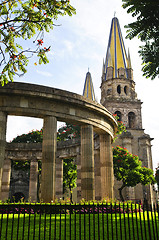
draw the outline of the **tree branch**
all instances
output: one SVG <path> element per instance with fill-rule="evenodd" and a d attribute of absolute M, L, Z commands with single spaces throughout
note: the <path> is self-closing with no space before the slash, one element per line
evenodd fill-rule
<path fill-rule="evenodd" d="M 46 21 L 44 20 L 34 20 L 20 19 L 11 19 L 13 20 L 8 20 L 4 22 L 0 22 L 0 25 L 3 25 L 8 24 L 12 22 L 23 22 L 38 23 L 43 23 Z M 61 24 L 54 24 L 53 22 L 53 26 L 61 26 Z"/>

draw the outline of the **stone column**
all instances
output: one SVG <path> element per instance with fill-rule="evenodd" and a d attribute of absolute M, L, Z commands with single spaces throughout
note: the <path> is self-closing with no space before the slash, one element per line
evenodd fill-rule
<path fill-rule="evenodd" d="M 93 126 L 91 125 L 85 125 L 81 127 L 81 197 L 85 199 L 86 200 L 90 200 L 95 199 L 95 195 L 94 176 L 94 149 L 93 130 Z"/>
<path fill-rule="evenodd" d="M 6 139 L 6 131 L 7 117 L 6 113 L 2 112 L 0 112 L 0 201 L 2 197 L 1 194 L 2 179 L 3 167 L 5 155 L 5 151 Z"/>
<path fill-rule="evenodd" d="M 113 163 L 113 154 L 111 140 L 111 136 L 108 134 L 104 134 L 100 135 L 100 162 L 101 180 L 101 199 L 108 198 L 113 198 L 113 190 L 114 182 Z"/>
<path fill-rule="evenodd" d="M 29 200 L 32 202 L 36 202 L 37 200 L 37 188 L 38 172 L 38 162 L 35 158 L 35 160 L 31 160 L 30 165 L 30 172 L 29 187 Z"/>
<path fill-rule="evenodd" d="M 151 140 L 153 140 L 149 135 L 145 134 L 144 135 L 138 138 L 139 142 L 139 156 L 142 161 L 142 167 L 150 168 L 153 169 L 152 162 L 151 144 Z M 154 200 L 154 196 L 153 187 L 152 185 L 146 185 L 148 186 L 143 186 L 143 198 L 147 200 L 149 204 L 153 204 Z"/>
<path fill-rule="evenodd" d="M 95 167 L 94 171 L 95 169 L 95 199 L 97 200 L 101 200 L 101 178 L 100 163 L 100 150 L 98 149 L 97 148 L 94 152 L 94 157 Z"/>
<path fill-rule="evenodd" d="M 45 202 L 50 202 L 55 200 L 55 161 L 56 157 L 57 139 L 57 120 L 55 117 L 49 116 L 47 118 L 46 116 L 44 120 L 43 135 L 42 154 L 42 173 L 41 192 L 41 200 L 43 200 Z"/>
<path fill-rule="evenodd" d="M 63 196 L 63 160 L 60 158 L 56 158 L 56 183 L 55 187 L 56 193 L 56 198 L 59 199 L 61 198 L 62 200 Z"/>
<path fill-rule="evenodd" d="M 4 201 L 9 198 L 9 193 L 10 183 L 11 167 L 11 163 L 10 159 L 5 159 L 3 167 L 2 181 L 1 194 L 1 200 Z"/>

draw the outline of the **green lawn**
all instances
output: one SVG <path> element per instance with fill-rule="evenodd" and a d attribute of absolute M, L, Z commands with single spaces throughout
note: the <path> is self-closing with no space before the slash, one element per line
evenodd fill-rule
<path fill-rule="evenodd" d="M 154 215 L 155 214 L 150 212 L 145 214 L 141 213 L 133 213 L 133 217 L 131 213 L 127 214 L 84 214 L 61 214 L 54 215 L 44 214 L 40 216 L 39 214 L 13 214 L 6 214 L 0 215 L 0 228 L 1 230 L 0 239 L 4 240 L 5 239 L 9 240 L 10 239 L 20 240 L 25 239 L 33 239 L 40 240 L 49 239 L 53 240 L 66 239 L 66 240 L 73 239 L 91 240 L 108 239 L 122 239 L 132 239 L 132 240 L 136 239 L 157 240 L 159 235 L 159 224 L 158 214 Z M 150 236 L 149 229 L 152 231 Z M 156 231 L 156 229 L 158 232 L 158 237 Z"/>

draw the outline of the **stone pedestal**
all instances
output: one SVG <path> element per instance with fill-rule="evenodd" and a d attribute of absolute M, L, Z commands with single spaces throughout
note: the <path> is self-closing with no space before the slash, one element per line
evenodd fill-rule
<path fill-rule="evenodd" d="M 6 129 L 7 119 L 7 115 L 3 112 L 0 111 L 0 201 L 2 197 L 1 194 L 2 179 L 3 167 L 5 155 L 5 151 L 6 139 Z"/>
<path fill-rule="evenodd" d="M 8 199 L 9 197 L 10 180 L 11 170 L 11 163 L 10 159 L 5 159 L 3 167 L 2 183 L 1 192 L 1 200 L 4 201 Z"/>
<path fill-rule="evenodd" d="M 81 198 L 83 198 L 86 200 L 90 200 L 95 199 L 95 195 L 94 178 L 94 149 L 93 130 L 93 126 L 91 125 L 85 125 L 81 127 Z"/>
<path fill-rule="evenodd" d="M 104 135 L 100 135 L 100 162 L 101 180 L 101 199 L 108 198 L 113 198 L 113 190 L 114 182 L 113 163 L 113 154 L 111 140 L 111 136 L 107 134 L 102 134 Z"/>
<path fill-rule="evenodd" d="M 36 202 L 37 200 L 37 188 L 38 172 L 38 161 L 36 160 L 32 160 L 30 163 L 30 172 L 29 187 L 29 200 L 32 202 Z"/>
<path fill-rule="evenodd" d="M 49 116 L 47 118 L 46 116 L 44 120 L 43 135 L 42 154 L 42 175 L 41 194 L 41 200 L 45 202 L 50 202 L 55 200 L 55 161 L 56 157 L 57 137 L 57 120 L 55 117 Z"/>

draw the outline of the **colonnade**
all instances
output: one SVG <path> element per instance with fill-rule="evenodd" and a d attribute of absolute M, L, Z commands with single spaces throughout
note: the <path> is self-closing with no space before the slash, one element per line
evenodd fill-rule
<path fill-rule="evenodd" d="M 44 118 L 43 134 L 42 153 L 42 168 L 41 191 L 41 199 L 46 202 L 54 201 L 56 197 L 60 197 L 62 190 L 62 163 L 56 165 L 57 134 L 57 118 L 52 116 L 48 116 Z M 90 124 L 82 124 L 81 127 L 81 158 L 80 160 L 81 164 L 80 175 L 78 172 L 77 186 L 81 193 L 81 198 L 88 200 L 95 199 L 95 185 L 94 162 L 94 135 L 93 126 Z M 114 185 L 113 170 L 112 152 L 111 141 L 111 136 L 106 133 L 100 135 L 100 154 L 99 158 L 100 174 L 101 176 L 98 180 L 98 191 L 100 196 L 101 194 L 101 199 L 106 197 L 113 198 L 113 183 Z M 6 113 L 0 112 L 0 175 L 0 183 L 4 182 L 1 188 L 1 193 L 0 198 L 3 200 L 8 198 L 9 186 L 10 182 L 11 164 L 10 159 L 5 159 L 6 129 L 7 118 Z M 29 197 L 32 201 L 37 201 L 37 189 L 38 163 L 36 159 L 30 162 L 30 166 Z"/>

